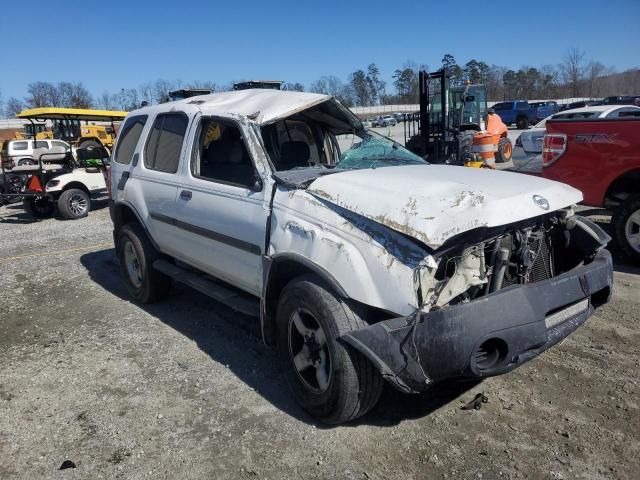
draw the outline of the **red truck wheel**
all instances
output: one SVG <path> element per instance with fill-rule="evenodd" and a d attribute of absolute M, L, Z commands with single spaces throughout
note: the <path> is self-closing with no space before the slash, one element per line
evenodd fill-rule
<path fill-rule="evenodd" d="M 636 195 L 628 198 L 614 214 L 612 220 L 615 231 L 616 240 L 622 250 L 636 262 L 640 263 L 640 195 Z"/>

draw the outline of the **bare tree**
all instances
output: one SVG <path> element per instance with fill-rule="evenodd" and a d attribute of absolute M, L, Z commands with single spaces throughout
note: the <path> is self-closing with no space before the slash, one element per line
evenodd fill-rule
<path fill-rule="evenodd" d="M 599 78 L 607 71 L 606 67 L 601 63 L 597 61 L 592 61 L 587 65 L 588 87 L 588 95 L 591 99 L 599 96 L 600 86 Z"/>
<path fill-rule="evenodd" d="M 158 103 L 166 102 L 169 97 L 169 92 L 175 89 L 175 82 L 171 82 L 163 79 L 159 79 L 154 82 L 153 88 L 153 94 L 155 102 Z"/>
<path fill-rule="evenodd" d="M 291 91 L 304 92 L 304 85 L 298 82 L 288 82 L 284 84 L 283 89 L 284 90 Z"/>
<path fill-rule="evenodd" d="M 153 90 L 153 86 L 151 82 L 147 82 L 142 84 L 138 87 L 138 95 L 141 102 L 145 102 L 149 105 L 153 104 L 154 99 Z"/>
<path fill-rule="evenodd" d="M 581 97 L 582 86 L 585 70 L 585 52 L 575 47 L 568 50 L 564 58 L 564 63 L 560 65 L 564 80 L 569 88 L 570 94 L 573 97 Z"/>
<path fill-rule="evenodd" d="M 24 110 L 25 106 L 24 102 L 12 96 L 7 102 L 6 106 L 5 115 L 8 117 L 14 117 L 23 110 Z"/>
<path fill-rule="evenodd" d="M 56 90 L 54 86 L 47 82 L 39 82 L 30 83 L 27 88 L 28 94 L 26 98 L 26 104 L 31 108 L 38 108 L 56 106 L 54 103 L 56 99 L 52 97 Z"/>
<path fill-rule="evenodd" d="M 108 91 L 104 91 L 100 97 L 98 98 L 97 103 L 99 107 L 105 110 L 114 110 L 117 106 L 118 101 L 115 95 L 110 94 Z"/>

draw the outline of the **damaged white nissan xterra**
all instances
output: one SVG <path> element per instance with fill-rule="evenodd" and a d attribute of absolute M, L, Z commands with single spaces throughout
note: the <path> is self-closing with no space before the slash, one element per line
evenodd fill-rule
<path fill-rule="evenodd" d="M 290 385 L 299 404 L 327 424 L 345 422 L 364 414 L 376 404 L 384 379 L 404 392 L 420 392 L 442 380 L 460 377 L 480 378 L 508 372 L 565 338 L 611 298 L 612 262 L 606 247 L 609 237 L 595 224 L 574 214 L 571 206 L 581 200 L 581 192 L 563 184 L 514 173 L 428 164 L 393 141 L 365 130 L 357 117 L 333 98 L 325 95 L 267 90 L 245 90 L 203 96 L 136 110 L 128 115 L 114 151 L 110 186 L 114 239 L 126 286 L 135 300 L 144 303 L 164 298 L 172 279 L 180 281 L 243 313 L 259 317 L 265 343 L 278 346 Z M 357 139 L 344 149 L 344 134 Z"/>

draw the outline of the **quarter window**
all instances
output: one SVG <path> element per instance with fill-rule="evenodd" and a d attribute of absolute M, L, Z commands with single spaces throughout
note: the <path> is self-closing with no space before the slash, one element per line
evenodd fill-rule
<path fill-rule="evenodd" d="M 155 120 L 146 145 L 144 161 L 147 168 L 160 171 L 167 173 L 175 173 L 178 167 L 179 159 L 182 146 L 188 122 L 187 116 L 182 113 L 159 114 Z"/>
<path fill-rule="evenodd" d="M 28 149 L 28 144 L 25 140 L 25 142 L 14 142 L 12 146 L 13 150 L 19 151 Z"/>
<path fill-rule="evenodd" d="M 115 162 L 128 165 L 131 161 L 136 147 L 145 124 L 148 117 L 145 115 L 130 117 L 126 122 L 122 129 L 115 153 L 114 158 Z"/>

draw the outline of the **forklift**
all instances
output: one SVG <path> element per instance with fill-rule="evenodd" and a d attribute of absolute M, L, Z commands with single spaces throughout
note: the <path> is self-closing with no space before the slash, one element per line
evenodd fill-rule
<path fill-rule="evenodd" d="M 494 112 L 487 108 L 486 86 L 480 84 L 450 87 L 450 77 L 444 68 L 432 73 L 419 71 L 419 114 L 403 124 L 406 148 L 431 162 L 475 167 L 488 166 L 477 152 L 480 143 L 486 144 L 488 139 L 489 148 L 495 157 L 495 162 L 503 163 L 511 160 L 513 146 L 507 136 L 507 127 Z"/>

